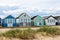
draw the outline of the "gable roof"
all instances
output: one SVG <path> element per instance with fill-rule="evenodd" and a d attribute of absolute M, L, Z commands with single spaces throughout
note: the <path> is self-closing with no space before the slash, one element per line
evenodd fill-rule
<path fill-rule="evenodd" d="M 11 18 L 16 19 L 12 16 L 10 15 L 6 17 L 3 19 Z"/>
<path fill-rule="evenodd" d="M 17 19 L 22 15 L 25 13 L 21 13 L 16 19 Z"/>
<path fill-rule="evenodd" d="M 55 19 L 58 19 L 60 16 L 55 16 Z"/>
<path fill-rule="evenodd" d="M 55 20 L 55 17 L 51 15 L 50 16 L 43 18 L 45 19 L 49 19 L 47 18 L 53 17 Z"/>
<path fill-rule="evenodd" d="M 20 17 L 24 14 L 25 14 L 27 13 L 22 13 L 15 19 L 18 19 Z"/>
<path fill-rule="evenodd" d="M 35 16 L 31 18 L 32 20 L 38 16 Z"/>
<path fill-rule="evenodd" d="M 32 20 L 34 19 L 38 16 L 40 15 L 38 15 L 35 16 L 30 19 Z"/>

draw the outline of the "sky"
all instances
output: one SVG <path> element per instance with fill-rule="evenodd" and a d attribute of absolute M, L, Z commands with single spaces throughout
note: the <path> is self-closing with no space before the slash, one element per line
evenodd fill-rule
<path fill-rule="evenodd" d="M 30 17 L 31 15 L 31 17 L 36 15 L 45 16 L 53 15 L 54 16 L 60 16 L 60 0 L 0 0 L 0 17 L 3 18 L 9 15 L 11 15 L 15 17 L 19 16 L 21 13 L 27 13 Z"/>

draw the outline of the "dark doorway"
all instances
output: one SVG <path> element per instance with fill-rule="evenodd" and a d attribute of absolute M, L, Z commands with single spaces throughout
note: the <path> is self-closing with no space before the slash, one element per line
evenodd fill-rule
<path fill-rule="evenodd" d="M 56 22 L 56 25 L 60 25 L 60 22 Z"/>

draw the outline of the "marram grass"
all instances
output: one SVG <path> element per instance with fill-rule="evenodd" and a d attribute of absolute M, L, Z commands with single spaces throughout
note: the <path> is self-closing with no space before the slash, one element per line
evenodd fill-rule
<path fill-rule="evenodd" d="M 36 37 L 35 35 L 39 33 L 42 35 L 60 35 L 60 28 L 52 27 L 47 27 L 43 26 L 45 27 L 40 27 L 40 29 L 33 30 L 30 28 L 29 28 L 25 30 L 21 30 L 17 29 L 13 30 L 10 30 L 4 33 L 0 34 L 2 36 L 11 38 L 15 38 L 26 39 L 32 39 Z"/>

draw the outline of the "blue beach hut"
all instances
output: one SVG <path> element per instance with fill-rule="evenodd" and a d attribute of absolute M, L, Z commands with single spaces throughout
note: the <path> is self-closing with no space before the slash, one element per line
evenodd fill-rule
<path fill-rule="evenodd" d="M 15 27 L 16 25 L 16 19 L 12 16 L 10 15 L 8 16 L 2 20 L 2 26 L 5 27 Z"/>

